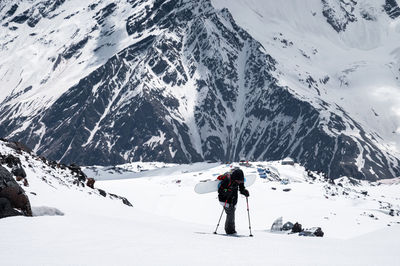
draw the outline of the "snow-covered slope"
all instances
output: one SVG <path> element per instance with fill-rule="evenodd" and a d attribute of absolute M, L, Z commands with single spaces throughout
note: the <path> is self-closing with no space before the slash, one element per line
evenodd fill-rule
<path fill-rule="evenodd" d="M 132 206 L 130 202 L 124 198 L 120 196 L 108 193 L 104 190 L 94 189 L 87 186 L 87 178 L 81 171 L 79 167 L 62 165 L 58 164 L 53 161 L 48 161 L 46 158 L 37 156 L 33 153 L 24 149 L 21 145 L 17 143 L 0 140 L 0 155 L 1 161 L 19 160 L 26 174 L 28 186 L 24 186 L 22 180 L 20 183 L 28 197 L 31 204 L 34 216 L 47 215 L 51 215 L 53 210 L 58 210 L 57 213 L 68 213 L 71 208 L 79 209 L 79 204 L 86 201 L 91 201 L 92 197 L 98 199 L 104 197 L 104 202 L 115 200 L 118 204 Z M 3 166 L 11 172 L 10 165 L 4 164 Z"/>
<path fill-rule="evenodd" d="M 193 187 L 199 180 L 214 179 L 217 174 L 230 169 L 231 165 L 199 163 L 188 165 L 137 164 L 118 166 L 131 172 L 129 180 L 126 172 L 120 174 L 122 179 L 118 179 L 118 170 L 108 170 L 114 175 L 106 181 L 107 174 L 98 174 L 104 181 L 97 181 L 96 186 L 105 190 L 123 195 L 134 204 L 134 208 L 97 196 L 90 196 L 85 193 L 66 193 L 55 199 L 53 192 L 36 188 L 42 197 L 35 199 L 35 205 L 48 205 L 47 197 L 52 199 L 52 206 L 65 211 L 65 216 L 49 217 L 14 217 L 1 220 L 1 230 L 5 241 L 0 241 L 0 255 L 5 265 L 124 265 L 128 264 L 153 265 L 260 265 L 281 265 L 396 265 L 400 258 L 398 251 L 400 227 L 400 211 L 399 185 L 362 182 L 358 185 L 348 183 L 343 179 L 336 186 L 315 173 L 307 173 L 302 166 L 283 166 L 278 162 L 257 162 L 251 167 L 243 167 L 245 174 L 269 171 L 268 177 L 272 180 L 257 178 L 255 184 L 248 188 L 250 192 L 249 205 L 253 237 L 247 237 L 249 233 L 246 201 L 240 195 L 236 213 L 236 228 L 241 238 L 213 235 L 222 207 L 218 202 L 216 193 L 199 195 L 194 192 Z M 269 230 L 274 220 L 281 216 L 284 221 L 300 222 L 305 228 L 316 226 L 321 227 L 325 234 L 323 238 L 305 237 L 271 233 Z M 223 233 L 224 216 L 217 232 Z M 137 172 L 137 165 L 142 169 L 147 171 Z M 100 166 L 97 173 L 103 173 Z M 94 171 L 92 166 L 87 173 Z M 394 216 L 389 215 L 392 208 Z"/>
<path fill-rule="evenodd" d="M 37 1 L 3 1 L 0 5 L 2 40 L 0 55 L 0 83 L 5 92 L 0 108 L 0 134 L 26 143 L 39 153 L 63 162 L 109 165 L 135 161 L 156 161 L 184 163 L 208 160 L 229 161 L 245 158 L 257 160 L 277 160 L 289 156 L 313 170 L 325 171 L 330 177 L 351 176 L 361 179 L 393 178 L 400 175 L 400 163 L 395 144 L 398 125 L 390 106 L 396 109 L 398 105 L 394 99 L 396 80 L 387 79 L 386 62 L 380 51 L 393 50 L 396 44 L 396 2 L 391 1 L 385 10 L 382 2 L 364 1 L 357 4 L 352 1 L 290 1 L 279 4 L 275 1 L 230 2 L 214 1 L 215 8 L 209 0 L 193 1 L 188 0 L 94 1 Z M 376 84 L 359 78 L 382 69 L 377 80 L 390 80 L 383 87 L 394 93 L 383 99 L 371 96 L 364 97 L 364 84 Z M 385 38 L 366 33 L 360 24 L 380 32 L 387 29 Z M 351 70 L 367 54 L 365 73 Z M 371 36 L 372 41 L 355 43 L 364 36 Z M 389 45 L 372 49 L 381 43 Z M 380 89 L 372 90 L 381 97 Z M 370 18 L 374 10 L 377 20 Z M 355 107 L 354 101 L 365 103 Z M 225 4 L 229 9 L 218 9 Z"/>
<path fill-rule="evenodd" d="M 251 206 L 255 209 L 254 220 L 255 227 L 269 229 L 275 219 L 282 215 L 285 220 L 302 222 L 304 226 L 321 226 L 328 236 L 336 238 L 349 238 L 382 228 L 395 225 L 400 221 L 400 203 L 398 179 L 394 179 L 386 184 L 362 181 L 345 177 L 337 180 L 333 183 L 321 175 L 307 170 L 303 167 L 298 165 L 282 165 L 278 162 L 252 162 L 250 167 L 242 168 L 246 174 L 256 173 L 258 177 L 256 183 L 249 188 L 251 195 L 250 200 Z M 135 206 L 139 209 L 160 215 L 189 222 L 213 225 L 215 221 L 215 215 L 220 207 L 217 203 L 216 193 L 202 194 L 195 194 L 193 190 L 195 184 L 203 180 L 214 180 L 216 176 L 229 170 L 238 164 L 221 164 L 197 163 L 192 165 L 177 165 L 168 167 L 160 165 L 156 168 L 138 172 L 134 169 L 128 171 L 130 164 L 117 167 L 127 171 L 123 172 L 112 170 L 102 171 L 102 167 L 92 167 L 84 169 L 85 173 L 99 180 L 97 185 L 112 192 L 129 195 L 134 202 L 142 202 Z M 245 228 L 247 220 L 245 202 L 243 198 L 237 207 L 240 224 Z M 146 163 L 140 166 L 146 170 Z M 266 169 L 266 178 L 259 178 L 264 175 Z"/>

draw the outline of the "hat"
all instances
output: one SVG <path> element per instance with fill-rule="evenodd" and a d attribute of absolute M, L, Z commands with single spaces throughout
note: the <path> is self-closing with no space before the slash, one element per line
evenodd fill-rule
<path fill-rule="evenodd" d="M 231 180 L 233 180 L 244 181 L 244 175 L 242 170 L 240 169 L 236 169 L 232 172 L 231 176 Z"/>

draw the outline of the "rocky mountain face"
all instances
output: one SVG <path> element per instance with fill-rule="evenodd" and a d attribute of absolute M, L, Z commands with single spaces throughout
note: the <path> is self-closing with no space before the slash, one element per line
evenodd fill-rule
<path fill-rule="evenodd" d="M 396 0 L 385 0 L 384 11 L 385 9 L 386 13 L 391 17 L 389 18 L 395 19 L 399 17 L 400 15 L 400 8 Z"/>
<path fill-rule="evenodd" d="M 326 18 L 328 23 L 339 33 L 346 30 L 346 26 L 350 23 L 356 22 L 358 19 L 357 13 L 361 14 L 361 18 L 370 21 L 376 21 L 378 17 L 374 13 L 370 6 L 366 5 L 360 5 L 359 2 L 363 3 L 362 1 L 350 0 L 342 0 L 338 1 L 334 0 L 321 0 L 323 5 L 323 14 Z M 400 16 L 400 8 L 395 0 L 385 0 L 385 3 L 382 7 L 387 14 L 391 19 L 395 19 Z"/>
<path fill-rule="evenodd" d="M 400 176 L 400 159 L 381 147 L 377 136 L 367 131 L 340 106 L 327 102 L 321 97 L 317 104 L 311 104 L 287 86 L 281 85 L 279 81 L 278 61 L 271 56 L 267 49 L 236 23 L 228 9 L 215 9 L 209 0 L 186 0 L 92 1 L 87 5 L 61 1 L 34 1 L 4 2 L 0 3 L 1 31 L 6 33 L 0 43 L 1 55 L 15 50 L 26 54 L 22 57 L 0 59 L 0 83 L 9 89 L 0 106 L 0 134 L 25 143 L 43 156 L 70 163 L 108 165 L 136 161 L 157 161 L 183 163 L 202 161 L 231 161 L 245 158 L 255 160 L 277 160 L 289 156 L 310 169 L 325 172 L 332 178 L 344 176 L 373 180 Z M 338 33 L 346 30 L 346 26 L 357 19 L 351 14 L 357 1 L 335 1 L 321 0 L 321 11 L 326 20 Z M 391 18 L 397 18 L 399 8 L 395 1 L 387 1 L 384 9 Z M 23 44 L 32 40 L 38 51 L 32 51 Z M 22 58 L 41 65 L 22 64 L 16 60 Z M 310 77 L 308 84 L 315 87 L 318 82 Z M 33 65 L 41 70 L 32 70 Z"/>

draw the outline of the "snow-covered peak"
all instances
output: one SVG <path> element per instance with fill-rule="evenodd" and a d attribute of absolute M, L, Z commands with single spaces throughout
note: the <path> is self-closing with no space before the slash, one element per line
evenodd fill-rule
<path fill-rule="evenodd" d="M 38 153 L 63 162 L 91 165 L 106 165 L 140 161 L 161 161 L 169 163 L 183 163 L 203 161 L 234 161 L 243 158 L 254 160 L 279 160 L 288 156 L 316 171 L 323 171 L 331 178 L 346 176 L 372 180 L 399 176 L 397 98 L 397 61 L 391 52 L 396 44 L 396 2 L 388 1 L 391 11 L 369 1 L 287 1 L 280 3 L 271 1 L 233 2 L 213 1 L 147 1 L 94 1 L 89 3 L 57 1 L 48 7 L 42 2 L 22 2 L 16 7 L 7 1 L 1 8 L 4 41 L 0 53 L 0 83 L 8 93 L 0 107 L 0 134 L 26 143 Z M 365 47 L 356 42 L 365 34 L 371 38 Z M 388 36 L 379 37 L 385 27 Z M 376 11 L 380 19 L 371 20 Z M 14 51 L 23 60 L 15 60 Z M 374 26 L 380 32 L 374 36 Z"/>
<path fill-rule="evenodd" d="M 320 98 L 334 106 L 330 111 L 337 113 L 341 108 L 370 132 L 377 132 L 382 140 L 378 141 L 387 149 L 398 153 L 400 149 L 400 93 L 399 89 L 400 67 L 398 43 L 400 42 L 400 27 L 397 12 L 391 12 L 387 10 L 400 10 L 397 1 L 368 1 L 293 0 L 287 1 L 242 1 L 212 0 L 213 4 L 218 8 L 227 7 L 239 25 L 248 31 L 254 38 L 262 43 L 267 52 L 277 59 L 280 72 L 278 79 L 280 84 L 288 86 L 313 104 L 318 104 Z"/>

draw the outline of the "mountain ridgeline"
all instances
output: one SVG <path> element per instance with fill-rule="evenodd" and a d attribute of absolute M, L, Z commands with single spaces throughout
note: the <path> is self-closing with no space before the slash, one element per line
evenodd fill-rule
<path fill-rule="evenodd" d="M 85 53 L 99 53 L 113 45 L 98 40 L 122 35 L 127 44 L 100 63 L 89 73 L 79 77 L 74 85 L 67 88 L 59 95 L 41 104 L 28 104 L 17 99 L 32 89 L 28 86 L 12 92 L 0 105 L 0 135 L 25 143 L 46 157 L 69 163 L 107 165 L 138 161 L 158 161 L 180 163 L 204 161 L 278 160 L 288 156 L 312 170 L 322 171 L 332 178 L 343 176 L 372 180 L 400 176 L 400 159 L 380 147 L 378 138 L 368 133 L 341 108 L 321 99 L 318 108 L 301 98 L 288 87 L 280 85 L 276 69 L 278 63 L 264 47 L 235 22 L 228 9 L 216 10 L 209 0 L 140 0 L 135 1 L 94 1 L 82 10 L 69 10 L 64 1 L 34 1 L 28 9 L 19 9 L 25 2 L 0 4 L 1 27 L 16 35 L 22 26 L 36 32 L 42 20 L 64 16 L 64 23 L 87 12 L 92 15 L 87 32 L 80 32 L 81 39 L 65 45 L 49 61 L 52 70 L 46 75 L 54 80 L 57 69 L 79 59 L 84 64 Z M 347 22 L 336 20 L 327 0 L 321 0 L 322 12 L 337 33 L 346 29 L 346 25 L 352 21 L 350 13 L 346 15 Z M 400 14 L 396 1 L 387 1 L 385 8 L 388 16 L 395 18 Z M 124 22 L 123 28 L 111 24 L 109 20 L 113 16 Z M 29 114 L 16 115 L 24 108 L 33 108 Z M 90 44 L 97 41 L 98 47 L 94 50 Z M 10 49 L 4 43 L 2 49 Z M 40 85 L 31 84 L 40 90 Z"/>

